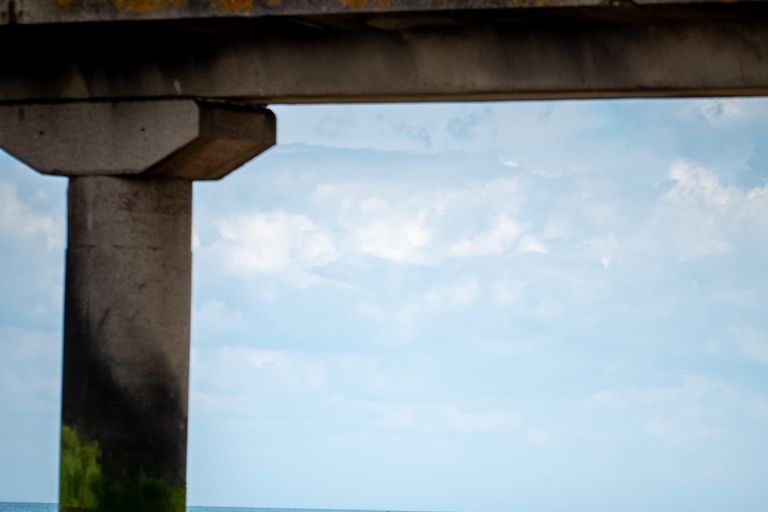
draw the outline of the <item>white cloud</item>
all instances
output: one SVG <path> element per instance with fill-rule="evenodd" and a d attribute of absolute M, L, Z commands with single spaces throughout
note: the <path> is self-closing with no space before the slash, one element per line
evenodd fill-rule
<path fill-rule="evenodd" d="M 621 392 L 610 390 L 600 391 L 584 399 L 573 402 L 574 406 L 587 410 L 621 410 L 634 405 L 654 406 L 662 402 L 682 403 L 695 402 L 710 394 L 726 397 L 733 395 L 733 389 L 729 386 L 705 376 L 690 375 L 683 378 L 683 383 L 680 387 L 635 389 Z"/>
<path fill-rule="evenodd" d="M 720 431 L 710 423 L 715 423 L 722 411 L 736 403 L 737 392 L 730 386 L 704 376 L 692 375 L 684 377 L 681 387 L 636 389 L 625 391 L 604 390 L 585 398 L 571 403 L 574 407 L 587 411 L 612 411 L 627 414 L 636 413 L 640 407 L 640 413 L 646 418 L 643 422 L 645 433 L 650 437 L 669 444 L 676 444 L 716 436 Z"/>
<path fill-rule="evenodd" d="M 291 360 L 284 351 L 269 351 L 253 349 L 244 350 L 243 346 L 242 347 L 230 348 L 221 349 L 225 358 L 232 356 L 241 358 L 247 364 L 256 368 L 263 368 L 265 364 L 270 364 L 276 367 L 285 367 L 289 365 Z M 311 382 L 315 379 L 309 379 L 308 382 Z"/>
<path fill-rule="evenodd" d="M 539 176 L 543 178 L 548 179 L 559 178 L 564 174 L 561 172 L 544 171 L 536 169 L 530 170 L 531 175 Z"/>
<path fill-rule="evenodd" d="M 530 428 L 527 433 L 525 439 L 527 444 L 541 448 L 551 448 L 557 446 L 557 441 L 550 435 L 543 431 L 534 428 Z"/>
<path fill-rule="evenodd" d="M 416 395 L 434 391 L 433 372 L 436 362 L 434 358 L 412 355 L 404 357 L 397 355 L 387 357 L 379 354 L 346 352 L 318 353 L 290 350 L 267 350 L 238 345 L 212 349 L 192 348 L 192 390 L 195 403 L 207 412 L 251 416 L 269 411 L 278 413 L 285 408 L 280 403 L 309 404 L 334 403 L 333 393 L 338 390 L 377 396 Z M 358 416 L 367 410 L 369 402 L 354 401 Z"/>
<path fill-rule="evenodd" d="M 351 252 L 390 260 L 396 263 L 432 264 L 436 263 L 436 256 L 429 251 L 435 234 L 430 222 L 439 214 L 435 209 L 436 205 L 411 199 L 404 205 L 399 203 L 394 209 L 388 201 L 379 197 L 370 197 L 360 201 L 361 216 L 357 216 L 347 207 L 352 198 L 342 199 L 340 222 L 347 232 L 346 249 Z M 321 198 L 334 196 L 337 190 L 341 191 L 347 188 L 330 185 L 319 186 L 316 196 Z M 347 189 L 346 193 L 356 193 Z"/>
<path fill-rule="evenodd" d="M 60 395 L 61 384 L 59 376 L 52 378 L 37 371 L 22 371 L 0 368 L 0 398 L 2 402 L 11 403 L 20 408 L 38 410 L 44 409 L 51 410 L 56 406 Z"/>
<path fill-rule="evenodd" d="M 752 415 L 759 420 L 768 423 L 768 398 L 760 394 L 756 393 L 752 393 L 750 399 L 750 404 Z"/>
<path fill-rule="evenodd" d="M 627 396 L 621 392 L 610 390 L 602 390 L 582 399 L 571 402 L 572 405 L 580 409 L 589 411 L 612 410 L 616 410 L 623 409 L 628 406 L 629 400 Z"/>
<path fill-rule="evenodd" d="M 466 257 L 503 254 L 512 243 L 520 236 L 524 228 L 505 214 L 499 214 L 495 221 L 494 227 L 490 230 L 479 234 L 469 239 L 461 240 L 451 245 L 450 254 L 457 257 Z"/>
<path fill-rule="evenodd" d="M 16 330 L 3 331 L 0 335 L 0 349 L 5 354 L 8 361 L 12 360 L 17 364 L 23 361 L 30 361 L 43 359 L 49 362 L 57 362 L 61 356 L 62 342 L 62 337 L 60 332 L 23 331 Z"/>
<path fill-rule="evenodd" d="M 668 178 L 676 183 L 668 192 L 663 195 L 646 228 L 634 242 L 642 250 L 654 255 L 670 255 L 684 261 L 708 256 L 725 254 L 732 250 L 734 237 L 746 229 L 759 234 L 766 223 L 764 215 L 768 210 L 768 196 L 764 197 L 762 188 L 746 191 L 737 187 L 722 185 L 717 175 L 710 169 L 694 166 L 689 162 L 678 160 L 669 165 Z"/>
<path fill-rule="evenodd" d="M 428 264 L 434 259 L 428 254 L 421 250 L 428 245 L 431 238 L 430 232 L 416 223 L 407 224 L 378 221 L 354 230 L 353 235 L 356 240 L 356 245 L 361 253 L 387 259 L 397 263 L 405 263 Z"/>
<path fill-rule="evenodd" d="M 227 346 L 216 349 L 206 349 L 192 348 L 192 390 L 205 398 L 204 402 L 209 406 L 242 413 L 252 412 L 255 405 L 266 394 L 284 393 L 292 395 L 321 394 L 327 389 L 327 366 L 325 362 L 305 353 L 288 351 L 274 351 L 258 349 L 245 346 Z"/>
<path fill-rule="evenodd" d="M 296 142 L 353 148 L 430 153 L 449 151 L 489 151 L 502 156 L 501 160 L 507 163 L 506 152 L 499 153 L 500 148 L 509 148 L 511 143 L 529 154 L 541 154 L 572 135 L 602 124 L 605 120 L 588 103 L 578 102 L 543 103 L 537 102 L 518 102 L 489 105 L 427 104 L 356 106 L 347 113 L 339 116 L 339 106 L 304 106 L 300 109 L 288 106 L 277 106 L 279 117 L 284 121 L 282 126 L 291 126 L 291 130 L 280 130 L 281 144 Z"/>
<path fill-rule="evenodd" d="M 735 328 L 730 331 L 735 343 L 741 352 L 755 362 L 768 364 L 768 340 L 761 332 L 751 329 L 739 328 Z"/>
<path fill-rule="evenodd" d="M 447 289 L 449 298 L 453 300 L 457 304 L 461 306 L 468 306 L 473 304 L 477 300 L 480 290 L 480 285 L 473 279 L 464 283 L 456 285 Z"/>
<path fill-rule="evenodd" d="M 472 342 L 474 347 L 481 351 L 497 355 L 511 356 L 516 357 L 530 354 L 534 352 L 538 343 L 527 341 L 504 341 L 481 339 L 477 339 Z"/>
<path fill-rule="evenodd" d="M 472 306 L 478 300 L 481 290 L 479 283 L 473 279 L 454 284 L 435 286 L 425 293 L 415 295 L 408 300 L 405 306 L 394 313 L 394 317 L 401 325 L 401 334 L 406 337 L 410 336 L 418 323 L 423 322 L 426 317 L 433 315 L 445 308 L 454 309 L 460 309 Z"/>
<path fill-rule="evenodd" d="M 517 301 L 521 298 L 527 286 L 525 282 L 512 280 L 500 280 L 491 282 L 490 286 L 493 291 L 495 302 L 500 305 L 507 305 Z"/>
<path fill-rule="evenodd" d="M 699 99 L 691 100 L 686 106 L 692 114 L 702 116 L 711 124 L 723 124 L 741 120 L 747 117 L 748 112 L 746 103 L 743 99 L 737 98 L 729 98 L 725 99 Z"/>
<path fill-rule="evenodd" d="M 506 410 L 494 410 L 478 412 L 469 412 L 461 409 L 453 404 L 438 402 L 421 402 L 405 403 L 375 402 L 352 400 L 340 395 L 330 397 L 325 401 L 326 405 L 353 415 L 367 417 L 370 425 L 375 428 L 407 434 L 430 435 L 440 436 L 445 435 L 489 435 L 503 437 L 516 429 L 522 419 L 519 413 Z"/>
<path fill-rule="evenodd" d="M 555 239 L 568 240 L 574 237 L 574 228 L 572 223 L 569 219 L 558 216 L 549 219 L 544 228 L 541 236 L 546 240 L 553 240 Z"/>
<path fill-rule="evenodd" d="M 445 420 L 433 425 L 426 421 L 427 429 L 432 428 L 439 432 L 444 429 L 447 432 L 472 435 L 506 431 L 517 426 L 520 421 L 520 415 L 514 412 L 502 411 L 493 411 L 477 413 L 469 413 L 460 411 L 456 406 L 446 406 L 440 411 Z"/>
<path fill-rule="evenodd" d="M 703 425 L 694 417 L 680 416 L 672 418 L 667 418 L 655 416 L 648 419 L 645 424 L 645 431 L 650 436 L 668 444 L 676 444 L 714 437 L 718 433 L 716 429 Z"/>
<path fill-rule="evenodd" d="M 203 324 L 218 328 L 226 325 L 230 325 L 238 323 L 242 320 L 242 312 L 239 310 L 230 310 L 223 301 L 211 300 L 204 303 L 199 310 L 194 311 L 194 315 L 196 323 Z"/>
<path fill-rule="evenodd" d="M 363 301 L 358 303 L 356 307 L 356 311 L 361 317 L 378 322 L 385 322 L 389 320 L 389 316 L 384 308 L 372 303 Z"/>
<path fill-rule="evenodd" d="M 379 392 L 392 391 L 397 387 L 397 383 L 388 372 L 382 370 L 381 358 L 377 356 L 369 354 L 348 354 L 338 355 L 338 364 L 345 377 L 363 388 Z"/>
<path fill-rule="evenodd" d="M 562 312 L 562 309 L 558 301 L 549 296 L 547 296 L 536 306 L 531 311 L 534 317 L 544 320 L 552 320 L 560 316 Z"/>
<path fill-rule="evenodd" d="M 525 235 L 520 241 L 517 248 L 518 252 L 523 253 L 530 252 L 534 252 L 544 254 L 549 254 L 549 249 L 543 244 L 537 240 L 535 236 L 531 235 Z"/>
<path fill-rule="evenodd" d="M 702 167 L 694 167 L 688 162 L 679 160 L 672 163 L 669 170 L 669 178 L 677 183 L 670 191 L 665 194 L 664 199 L 676 204 L 684 204 L 701 200 L 708 206 L 718 208 L 725 212 L 733 203 L 742 200 L 743 194 L 733 187 L 726 187 L 722 186 L 716 174 L 710 170 Z"/>
<path fill-rule="evenodd" d="M 502 178 L 483 182 L 473 182 L 462 188 L 448 189 L 434 189 L 415 193 L 395 187 L 388 190 L 376 190 L 376 195 L 371 195 L 371 188 L 361 184 L 322 184 L 315 187 L 314 200 L 325 208 L 333 204 L 339 207 L 338 223 L 346 233 L 343 243 L 339 244 L 346 257 L 373 256 L 401 264 L 436 265 L 448 257 L 502 254 L 516 241 L 523 229 L 514 218 L 520 207 L 524 195 L 517 178 Z M 478 234 L 475 220 L 479 216 L 491 219 L 491 228 Z"/>
<path fill-rule="evenodd" d="M 0 406 L 8 405 L 25 410 L 51 411 L 58 407 L 61 385 L 60 377 L 61 365 L 61 332 L 43 332 L 2 329 L 0 333 L 0 352 L 4 355 L 0 360 Z"/>
<path fill-rule="evenodd" d="M 674 182 L 674 186 L 662 196 L 647 226 L 631 243 L 635 248 L 655 256 L 674 256 L 683 261 L 709 256 L 727 254 L 742 240 L 760 241 L 765 243 L 768 239 L 768 186 L 749 189 L 722 184 L 717 174 L 709 168 L 695 166 L 685 160 L 676 160 L 670 166 L 667 177 Z"/>
<path fill-rule="evenodd" d="M 386 200 L 376 197 L 372 197 L 360 201 L 360 208 L 363 214 L 371 214 L 384 213 L 389 212 L 391 208 L 389 204 Z"/>
<path fill-rule="evenodd" d="M 581 245 L 589 258 L 600 263 L 606 269 L 610 267 L 614 260 L 618 251 L 618 241 L 615 234 L 611 233 L 601 237 L 593 237 Z"/>
<path fill-rule="evenodd" d="M 262 275 L 278 275 L 288 282 L 300 287 L 318 283 L 320 279 L 306 270 L 324 265 L 335 260 L 339 256 L 336 244 L 331 236 L 319 228 L 305 216 L 276 211 L 271 213 L 259 213 L 248 215 L 235 215 L 217 222 L 220 238 L 210 249 L 220 255 L 225 269 L 233 274 L 249 276 Z"/>
<path fill-rule="evenodd" d="M 65 235 L 65 223 L 63 218 L 57 217 L 32 210 L 34 209 L 20 200 L 16 185 L 0 180 L 0 233 L 20 239 L 29 239 L 41 233 L 45 238 L 47 250 L 56 250 L 64 247 Z"/>
<path fill-rule="evenodd" d="M 419 249 L 424 248 L 430 245 L 434 237 L 434 233 L 424 227 L 424 216 L 421 211 L 419 218 L 416 222 L 403 226 L 403 232 L 405 233 L 406 237 L 412 246 Z"/>
<path fill-rule="evenodd" d="M 515 169 L 519 167 L 520 163 L 516 160 L 512 160 L 505 152 L 501 152 L 496 155 L 496 158 L 500 164 L 511 169 Z"/>
<path fill-rule="evenodd" d="M 671 251 L 684 261 L 706 256 L 727 253 L 732 247 L 726 232 L 722 217 L 738 198 L 734 190 L 729 190 L 721 186 L 716 175 L 707 169 L 693 167 L 685 161 L 677 161 L 672 164 L 669 171 L 669 177 L 678 183 L 663 197 L 664 203 L 655 213 L 656 230 L 668 233 L 663 242 L 669 246 L 664 252 Z"/>

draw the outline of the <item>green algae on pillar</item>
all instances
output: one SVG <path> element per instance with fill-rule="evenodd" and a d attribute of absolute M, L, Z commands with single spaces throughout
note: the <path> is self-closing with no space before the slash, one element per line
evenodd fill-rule
<path fill-rule="evenodd" d="M 79 437 L 76 429 L 63 425 L 61 435 L 60 501 L 58 509 L 62 512 L 93 511 L 126 512 L 138 511 L 147 512 L 185 512 L 185 491 L 184 487 L 170 485 L 159 479 L 149 478 L 140 471 L 137 484 L 129 485 L 109 480 L 103 476 L 99 462 L 101 455 L 98 443 L 94 441 L 86 442 Z"/>

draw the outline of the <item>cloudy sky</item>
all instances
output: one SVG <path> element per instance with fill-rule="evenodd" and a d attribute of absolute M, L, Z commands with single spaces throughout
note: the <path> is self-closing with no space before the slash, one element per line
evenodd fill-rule
<path fill-rule="evenodd" d="M 192 365 L 188 500 L 191 505 L 468 511 L 758 511 L 768 501 L 768 271 L 768 101 L 759 99 L 277 107 L 280 145 L 220 182 L 195 184 Z M 66 180 L 40 176 L 3 154 L 0 165 L 0 501 L 56 501 Z"/>

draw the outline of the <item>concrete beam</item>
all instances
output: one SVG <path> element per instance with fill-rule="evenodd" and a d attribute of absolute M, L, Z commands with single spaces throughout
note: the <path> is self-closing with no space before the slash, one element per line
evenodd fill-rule
<path fill-rule="evenodd" d="M 140 175 L 169 176 L 194 180 L 211 180 L 220 178 L 275 144 L 276 130 L 275 117 L 268 109 L 184 100 L 144 102 L 101 102 L 0 106 L 0 147 L 39 172 L 46 174 L 73 176 L 104 175 Z"/>
<path fill-rule="evenodd" d="M 0 71 L 0 103 L 192 97 L 263 104 L 290 103 L 447 101 L 643 97 L 768 95 L 768 18 L 755 17 L 749 20 L 660 24 L 517 24 L 460 24 L 456 26 L 387 30 L 323 30 L 306 27 L 280 31 L 263 24 L 200 26 L 194 30 L 157 22 L 111 33 L 107 26 L 20 27 L 14 40 L 0 38 L 3 47 L 22 46 L 23 51 L 5 53 Z M 50 46 L 50 38 L 66 40 L 66 45 Z"/>
<path fill-rule="evenodd" d="M 533 9 L 600 7 L 622 7 L 628 3 L 632 5 L 690 5 L 714 3 L 710 0 L 643 0 L 608 2 L 601 0 L 189 0 L 185 1 L 163 0 L 32 0 L 18 1 L 0 0 L 0 24 L 41 24 L 77 22 L 176 19 L 238 18 L 362 14 L 438 13 L 442 14 L 466 11 L 514 9 L 520 10 Z M 760 2 L 766 0 L 741 0 L 749 2 Z"/>

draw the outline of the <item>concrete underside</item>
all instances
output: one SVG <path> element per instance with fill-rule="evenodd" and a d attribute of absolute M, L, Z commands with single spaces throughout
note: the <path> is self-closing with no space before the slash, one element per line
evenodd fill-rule
<path fill-rule="evenodd" d="M 103 99 L 197 98 L 266 104 L 273 103 L 385 102 L 754 95 L 768 95 L 768 3 L 745 4 L 699 4 L 621 7 L 588 7 L 435 11 L 415 13 L 371 13 L 196 19 L 169 21 L 96 22 L 0 27 L 0 45 L 13 50 L 4 54 L 0 74 L 0 104 Z"/>

